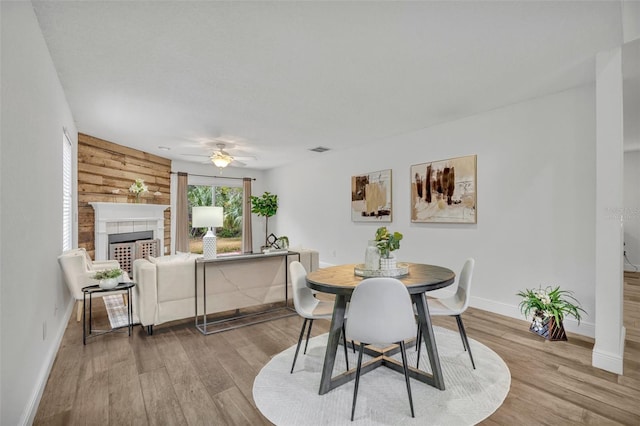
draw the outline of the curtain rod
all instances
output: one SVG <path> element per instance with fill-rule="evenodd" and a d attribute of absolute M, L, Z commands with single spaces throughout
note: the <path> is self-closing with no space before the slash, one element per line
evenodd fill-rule
<path fill-rule="evenodd" d="M 183 173 L 187 175 L 202 177 L 213 178 L 229 179 L 242 180 L 246 178 L 242 177 L 231 177 L 211 175 L 190 174 L 185 172 L 173 172 L 173 171 L 169 173 L 172 174 L 179 174 Z M 256 180 L 256 178 L 251 178 L 252 182 Z"/>

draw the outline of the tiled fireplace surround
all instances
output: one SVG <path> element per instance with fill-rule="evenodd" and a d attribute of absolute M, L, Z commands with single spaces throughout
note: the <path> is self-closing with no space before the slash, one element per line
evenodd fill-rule
<path fill-rule="evenodd" d="M 109 255 L 109 249 L 108 236 L 111 234 L 142 231 L 153 231 L 155 238 L 160 240 L 161 251 L 163 251 L 164 245 L 164 211 L 171 206 L 166 205 L 152 204 L 117 203 L 100 202 L 91 202 L 90 205 L 94 208 L 95 220 L 95 260 L 107 260 Z"/>

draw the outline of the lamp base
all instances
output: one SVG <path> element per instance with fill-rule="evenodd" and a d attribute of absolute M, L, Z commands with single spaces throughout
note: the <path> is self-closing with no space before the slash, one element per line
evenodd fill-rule
<path fill-rule="evenodd" d="M 217 257 L 216 236 L 210 229 L 203 238 L 203 256 L 205 260 L 214 259 Z"/>

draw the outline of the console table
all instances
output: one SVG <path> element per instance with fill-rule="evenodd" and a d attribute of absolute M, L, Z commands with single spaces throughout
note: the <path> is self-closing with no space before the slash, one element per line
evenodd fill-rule
<path fill-rule="evenodd" d="M 197 258 L 195 262 L 195 326 L 203 335 L 211 334 L 285 317 L 295 315 L 295 310 L 289 306 L 288 299 L 288 263 L 289 256 L 297 256 L 299 262 L 301 257 L 299 252 L 291 251 L 283 251 L 264 254 L 249 254 L 229 256 L 222 256 L 212 259 Z M 225 264 L 241 265 L 244 262 L 251 262 L 272 260 L 275 258 L 280 258 L 284 264 L 284 308 L 274 308 L 213 321 L 207 320 L 207 267 L 219 267 L 223 268 Z M 275 315 L 265 319 L 256 319 L 242 322 L 241 324 L 233 324 L 233 322 L 238 320 L 274 312 L 283 311 L 280 315 Z M 199 313 L 198 306 L 199 284 L 198 275 L 200 270 L 202 274 L 202 296 L 203 312 Z M 228 325 L 222 328 L 217 327 L 215 328 L 207 327 L 222 323 L 227 323 Z M 215 283 L 209 283 L 209 285 L 215 285 Z"/>

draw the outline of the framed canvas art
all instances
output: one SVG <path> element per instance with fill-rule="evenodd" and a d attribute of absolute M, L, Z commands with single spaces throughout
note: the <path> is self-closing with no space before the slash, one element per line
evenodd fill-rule
<path fill-rule="evenodd" d="M 477 185 L 476 162 L 477 155 L 472 155 L 444 160 L 412 165 L 410 169 L 411 177 L 411 221 L 419 223 L 477 223 L 476 194 Z"/>
<path fill-rule="evenodd" d="M 392 216 L 391 169 L 388 169 L 354 176 L 352 176 L 351 181 L 352 196 L 351 205 L 351 213 L 352 221 L 359 222 L 391 222 Z"/>

